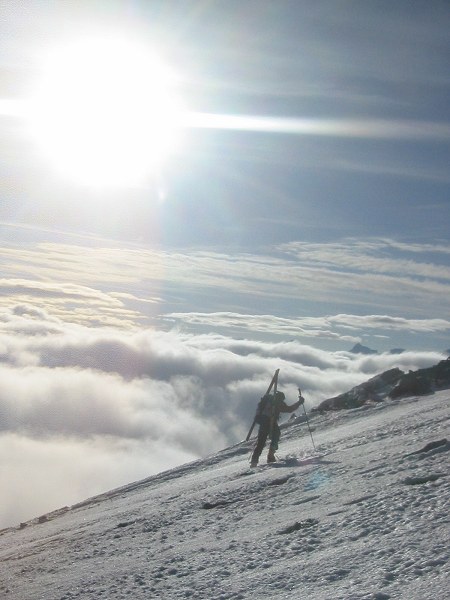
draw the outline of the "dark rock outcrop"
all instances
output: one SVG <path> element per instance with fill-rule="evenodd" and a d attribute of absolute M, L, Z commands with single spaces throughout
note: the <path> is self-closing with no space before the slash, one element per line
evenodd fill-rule
<path fill-rule="evenodd" d="M 401 397 L 423 395 L 432 392 L 432 383 L 430 375 L 427 373 L 421 373 L 420 370 L 415 372 L 411 371 L 402 377 L 389 394 L 390 398 L 395 399 Z"/>
<path fill-rule="evenodd" d="M 327 411 L 357 408 L 370 403 L 382 401 L 389 398 L 394 399 L 409 396 L 416 396 L 425 395 L 437 390 L 450 388 L 450 357 L 431 367 L 405 373 L 398 368 L 394 368 L 372 378 L 366 382 L 355 387 L 349 391 L 323 401 L 314 411 L 323 412 Z"/>
<path fill-rule="evenodd" d="M 425 394 L 429 394 L 435 390 L 443 390 L 450 387 L 450 359 L 448 358 L 445 360 L 441 360 L 438 364 L 426 369 L 419 369 L 416 371 L 411 371 L 403 376 L 388 396 L 391 398 L 400 398 L 404 396 L 422 396 Z"/>
<path fill-rule="evenodd" d="M 433 374 L 435 389 L 447 389 L 450 385 L 450 356 L 445 360 L 441 360 L 438 364 L 431 368 Z"/>
<path fill-rule="evenodd" d="M 431 367 L 405 373 L 389 394 L 389 398 L 396 398 L 415 395 L 423 395 L 431 393 L 435 390 L 450 388 L 450 358 L 439 362 L 436 366 Z"/>
<path fill-rule="evenodd" d="M 394 368 L 372 378 L 366 382 L 355 387 L 349 391 L 324 401 L 315 409 L 320 412 L 324 411 L 357 408 L 369 402 L 379 402 L 383 400 L 400 380 L 403 374 L 400 369 Z"/>

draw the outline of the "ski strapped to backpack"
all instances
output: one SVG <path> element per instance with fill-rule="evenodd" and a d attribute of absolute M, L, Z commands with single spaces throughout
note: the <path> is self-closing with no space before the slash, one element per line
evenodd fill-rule
<path fill-rule="evenodd" d="M 266 397 L 270 394 L 273 387 L 275 396 L 277 389 L 279 369 L 277 369 L 274 374 L 266 393 L 261 399 L 258 405 L 258 407 L 252 424 L 246 438 L 247 442 L 250 438 L 256 423 L 258 422 L 258 418 L 264 408 L 264 401 Z M 270 429 L 271 431 L 273 427 L 274 417 L 274 408 L 272 405 L 271 423 Z"/>

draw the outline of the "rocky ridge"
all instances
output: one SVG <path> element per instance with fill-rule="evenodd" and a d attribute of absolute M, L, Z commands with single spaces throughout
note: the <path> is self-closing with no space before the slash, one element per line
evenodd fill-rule
<path fill-rule="evenodd" d="M 400 368 L 393 368 L 378 375 L 344 393 L 325 400 L 312 412 L 322 412 L 356 408 L 364 405 L 407 396 L 417 396 L 430 394 L 435 391 L 450 388 L 450 357 L 431 367 L 405 373 Z"/>

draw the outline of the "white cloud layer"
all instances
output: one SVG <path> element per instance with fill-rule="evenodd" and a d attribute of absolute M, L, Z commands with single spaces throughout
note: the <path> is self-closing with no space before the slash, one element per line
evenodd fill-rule
<path fill-rule="evenodd" d="M 361 341 L 360 333 L 369 330 L 376 330 L 380 332 L 418 332 L 429 333 L 450 331 L 450 321 L 443 319 L 409 319 L 384 315 L 349 315 L 343 314 L 318 317 L 283 318 L 270 315 L 254 315 L 223 312 L 219 313 L 168 313 L 165 318 L 171 321 L 193 325 L 200 325 L 215 328 L 219 327 L 230 330 L 236 329 L 257 332 L 271 333 L 276 335 L 293 336 L 328 339 L 337 339 L 343 342 L 354 343 Z"/>
<path fill-rule="evenodd" d="M 325 352 L 296 342 L 266 343 L 211 334 L 200 335 L 148 330 L 132 331 L 110 328 L 91 328 L 59 321 L 41 310 L 20 305 L 11 311 L 2 313 L 0 320 L 0 461 L 3 490 L 8 490 L 2 502 L 0 525 L 7 525 L 113 487 L 213 452 L 243 438 L 251 422 L 256 404 L 276 368 L 280 368 L 280 384 L 290 403 L 295 402 L 298 385 L 303 389 L 309 408 L 321 400 L 346 390 L 375 374 L 395 366 L 412 369 L 433 364 L 443 357 L 436 353 L 412 353 L 368 356 Z"/>
<path fill-rule="evenodd" d="M 448 321 L 448 297 L 450 293 L 450 272 L 448 247 L 443 244 L 415 244 L 386 239 L 374 238 L 365 240 L 351 239 L 319 244 L 295 241 L 267 249 L 266 254 L 235 253 L 231 256 L 220 252 L 195 250 L 178 252 L 136 247 L 95 247 L 48 243 L 20 248 L 4 246 L 0 251 L 0 264 L 6 276 L 0 282 L 0 307 L 11 308 L 19 304 L 29 304 L 42 309 L 63 320 L 96 326 L 100 325 L 127 328 L 152 324 L 167 312 L 179 312 L 175 307 L 188 298 L 199 307 L 199 312 L 219 312 L 226 306 L 233 306 L 236 313 L 247 313 L 254 308 L 256 299 L 266 307 L 275 301 L 292 307 L 291 314 L 298 308 L 332 305 L 341 313 L 351 305 L 357 313 L 394 315 L 404 317 L 408 322 L 417 319 Z M 323 337 L 318 327 L 309 330 L 309 336 Z M 327 326 L 322 334 L 325 339 L 334 336 Z M 367 317 L 361 317 L 360 324 L 369 323 Z M 303 319 L 301 327 L 305 327 L 307 320 Z M 279 318 L 278 327 L 283 328 Z"/>

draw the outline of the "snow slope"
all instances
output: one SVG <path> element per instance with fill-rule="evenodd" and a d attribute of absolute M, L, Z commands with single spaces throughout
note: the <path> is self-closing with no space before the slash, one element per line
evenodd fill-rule
<path fill-rule="evenodd" d="M 415 398 L 311 418 L 316 452 L 305 424 L 293 424 L 282 431 L 279 464 L 248 469 L 250 444 L 242 443 L 209 457 L 110 492 L 21 525 L 0 532 L 0 597 L 11 600 L 132 599 L 240 599 L 261 598 L 349 600 L 401 598 L 411 600 L 444 599 L 450 588 L 449 474 L 448 467 L 450 454 L 449 409 L 450 390 L 425 397 Z M 429 442 L 439 442 L 433 449 Z"/>

